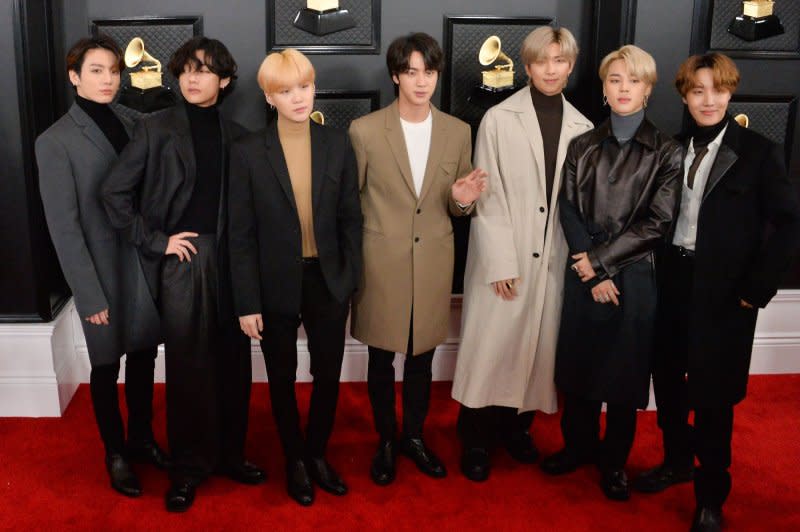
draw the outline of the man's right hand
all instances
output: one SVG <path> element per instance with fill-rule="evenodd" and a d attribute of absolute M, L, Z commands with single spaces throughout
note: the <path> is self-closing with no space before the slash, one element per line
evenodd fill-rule
<path fill-rule="evenodd" d="M 260 314 L 253 314 L 239 317 L 240 327 L 244 334 L 253 339 L 262 340 L 262 336 L 260 334 L 263 330 L 263 326 L 262 315 Z"/>
<path fill-rule="evenodd" d="M 191 261 L 191 254 L 197 254 L 197 250 L 189 240 L 186 239 L 196 237 L 199 235 L 193 232 L 182 232 L 171 236 L 170 235 L 165 255 L 174 254 L 178 256 L 180 261 L 183 262 L 183 260 Z"/>

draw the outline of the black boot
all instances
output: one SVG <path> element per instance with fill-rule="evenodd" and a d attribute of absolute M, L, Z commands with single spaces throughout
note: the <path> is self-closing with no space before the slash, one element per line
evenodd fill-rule
<path fill-rule="evenodd" d="M 396 447 L 393 440 L 381 440 L 372 461 L 370 471 L 370 475 L 372 479 L 377 485 L 384 486 L 394 482 L 396 471 Z"/>
<path fill-rule="evenodd" d="M 105 460 L 106 468 L 110 478 L 112 488 L 124 495 L 130 497 L 138 497 L 143 493 L 138 479 L 131 469 L 127 460 L 121 454 L 115 453 L 106 455 Z"/>
<path fill-rule="evenodd" d="M 303 506 L 310 506 L 314 501 L 314 493 L 310 478 L 303 460 L 299 459 L 296 459 L 287 461 L 286 471 L 287 487 L 287 491 L 290 497 Z"/>
<path fill-rule="evenodd" d="M 468 479 L 477 482 L 482 482 L 488 479 L 491 467 L 489 453 L 486 448 L 476 447 L 464 450 L 461 459 L 461 471 Z"/>
<path fill-rule="evenodd" d="M 345 495 L 348 490 L 347 486 L 339 475 L 327 461 L 323 458 L 311 458 L 307 460 L 307 469 L 311 477 L 318 486 L 325 491 L 338 496 Z"/>

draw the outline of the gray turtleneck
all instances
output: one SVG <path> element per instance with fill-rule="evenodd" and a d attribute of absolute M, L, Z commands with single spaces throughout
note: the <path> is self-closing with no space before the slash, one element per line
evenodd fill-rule
<path fill-rule="evenodd" d="M 621 145 L 632 139 L 644 119 L 645 113 L 643 108 L 637 112 L 629 115 L 620 115 L 612 111 L 610 116 L 611 120 L 611 126 L 612 132 Z"/>

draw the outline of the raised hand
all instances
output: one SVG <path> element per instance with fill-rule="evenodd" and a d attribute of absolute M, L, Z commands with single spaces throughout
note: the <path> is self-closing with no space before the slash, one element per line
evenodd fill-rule
<path fill-rule="evenodd" d="M 483 191 L 487 188 L 486 172 L 479 168 L 477 168 L 465 176 L 458 179 L 454 182 L 451 188 L 452 197 L 457 202 L 463 205 L 469 205 L 478 199 Z"/>

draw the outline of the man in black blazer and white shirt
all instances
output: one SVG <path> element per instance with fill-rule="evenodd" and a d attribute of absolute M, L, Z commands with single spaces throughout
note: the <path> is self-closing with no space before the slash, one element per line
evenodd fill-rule
<path fill-rule="evenodd" d="M 736 64 L 724 55 L 714 53 L 688 58 L 679 69 L 675 84 L 691 116 L 690 129 L 683 139 L 686 151 L 682 196 L 673 233 L 658 258 L 659 293 L 656 352 L 653 375 L 658 413 L 658 423 L 663 432 L 665 456 L 663 464 L 639 477 L 634 485 L 639 491 L 656 492 L 680 482 L 694 479 L 696 508 L 692 530 L 720 530 L 723 504 L 731 488 L 730 465 L 734 406 L 745 397 L 758 309 L 767 306 L 800 243 L 800 212 L 796 192 L 788 180 L 781 148 L 760 135 L 742 127 L 727 114 L 728 103 L 740 80 Z M 694 427 L 688 424 L 689 409 L 695 410 Z M 695 455 L 700 466 L 693 467 Z"/>

